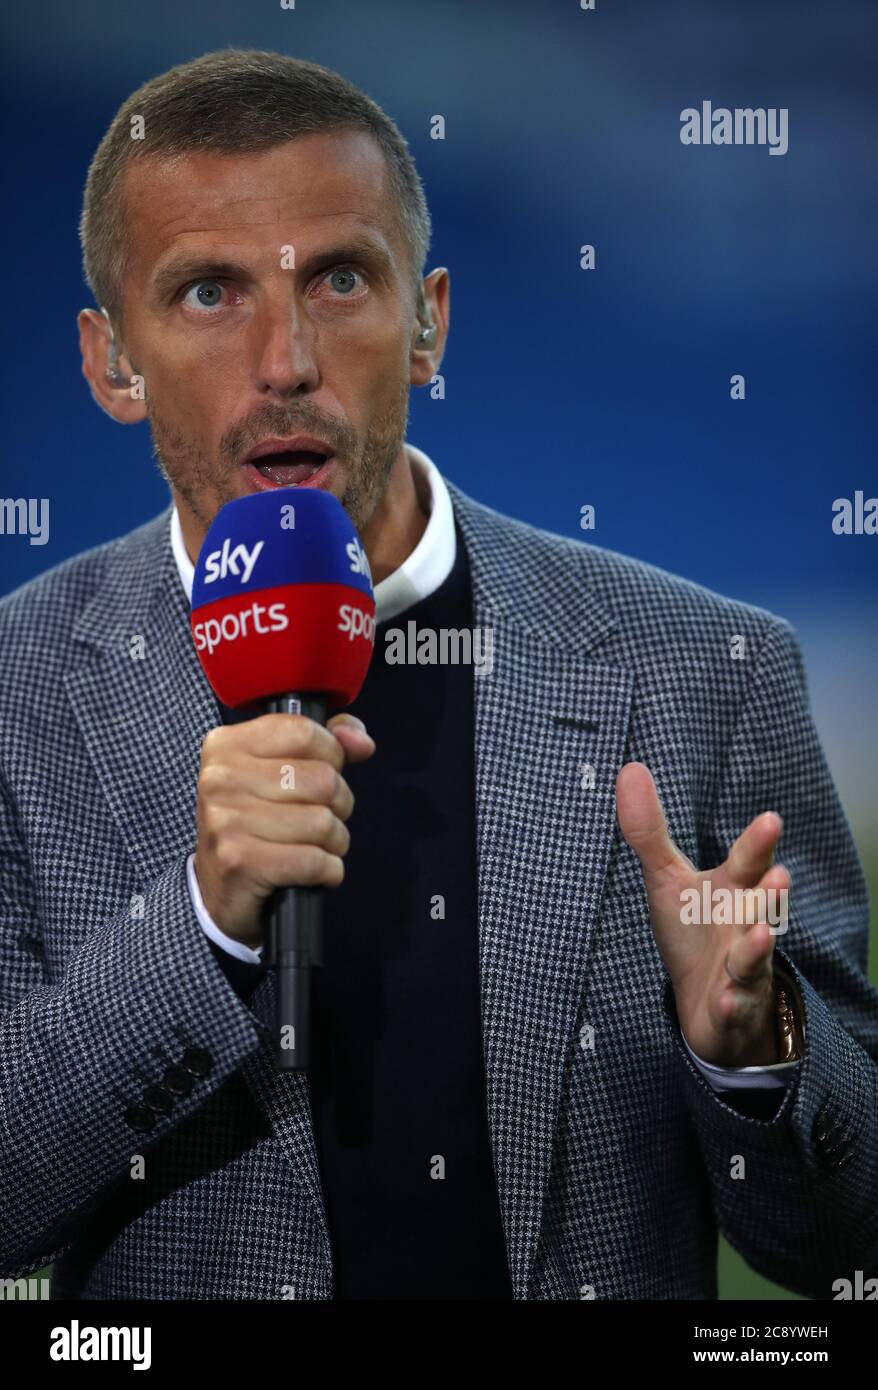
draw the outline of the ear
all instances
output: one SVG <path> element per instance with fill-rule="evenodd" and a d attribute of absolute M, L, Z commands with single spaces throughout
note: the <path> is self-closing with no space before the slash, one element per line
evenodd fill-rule
<path fill-rule="evenodd" d="M 450 304 L 450 276 L 447 268 L 439 267 L 434 270 L 423 281 L 424 300 L 429 318 L 415 321 L 412 334 L 410 381 L 412 385 L 427 385 L 438 370 L 443 356 L 449 326 Z M 420 345 L 418 339 L 421 330 L 428 326 L 431 320 L 436 330 L 432 340 Z"/>
<path fill-rule="evenodd" d="M 137 423 L 146 418 L 146 408 L 142 393 L 135 390 L 137 382 L 132 383 L 132 367 L 123 351 L 115 356 L 112 328 L 105 314 L 93 309 L 83 309 L 77 317 L 83 374 L 90 385 L 92 397 L 104 412 L 120 424 Z M 108 369 L 113 370 L 114 376 L 108 376 Z"/>

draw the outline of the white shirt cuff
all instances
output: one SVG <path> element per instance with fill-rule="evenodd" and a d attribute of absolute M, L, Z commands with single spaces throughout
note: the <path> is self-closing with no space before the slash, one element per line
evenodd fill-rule
<path fill-rule="evenodd" d="M 187 881 L 190 896 L 199 924 L 204 932 L 217 946 L 238 959 L 249 963 L 260 964 L 262 960 L 262 947 L 251 948 L 223 933 L 216 925 L 205 908 L 194 867 L 194 852 L 187 857 L 186 865 Z"/>
<path fill-rule="evenodd" d="M 681 1028 L 680 1035 L 694 1063 L 714 1090 L 755 1089 L 785 1089 L 792 1080 L 801 1063 L 801 1059 L 789 1062 L 760 1066 L 753 1066 L 736 1069 L 722 1068 L 705 1062 L 696 1055 L 689 1045 Z"/>

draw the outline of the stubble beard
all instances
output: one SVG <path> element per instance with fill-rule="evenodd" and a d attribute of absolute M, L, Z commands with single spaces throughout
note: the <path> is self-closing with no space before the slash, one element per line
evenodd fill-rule
<path fill-rule="evenodd" d="M 182 499 L 205 533 L 223 504 L 245 494 L 240 476 L 242 458 L 267 435 L 288 436 L 308 432 L 326 439 L 335 449 L 348 476 L 340 500 L 356 529 L 362 533 L 384 494 L 405 436 L 408 422 L 409 384 L 402 380 L 394 402 L 381 414 L 373 418 L 361 449 L 354 431 L 331 417 L 325 416 L 304 399 L 291 408 L 272 403 L 222 435 L 216 459 L 208 457 L 189 439 L 163 418 L 147 395 L 146 401 L 155 460 L 169 488 Z"/>

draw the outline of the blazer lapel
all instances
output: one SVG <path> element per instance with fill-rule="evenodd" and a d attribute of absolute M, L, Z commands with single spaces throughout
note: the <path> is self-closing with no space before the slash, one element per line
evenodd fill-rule
<path fill-rule="evenodd" d="M 564 1075 L 580 1007 L 586 961 L 599 912 L 604 879 L 615 830 L 615 777 L 624 757 L 633 682 L 631 672 L 590 659 L 588 654 L 613 631 L 613 621 L 582 584 L 576 556 L 566 563 L 556 547 L 542 546 L 534 532 L 476 503 L 448 484 L 470 560 L 475 627 L 493 627 L 493 671 L 474 680 L 477 842 L 482 1020 L 489 1123 L 514 1296 L 525 1299 L 536 1251 Z"/>
<path fill-rule="evenodd" d="M 65 682 L 74 713 L 108 804 L 130 855 L 145 884 L 195 847 L 194 803 L 201 744 L 207 732 L 219 722 L 218 707 L 199 664 L 189 627 L 189 606 L 178 575 L 170 543 L 168 511 L 110 552 L 102 588 L 77 621 L 73 635 L 90 648 L 80 665 L 66 674 Z"/>

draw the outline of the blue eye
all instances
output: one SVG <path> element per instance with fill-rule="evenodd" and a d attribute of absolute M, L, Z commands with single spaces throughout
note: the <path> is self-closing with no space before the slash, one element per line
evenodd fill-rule
<path fill-rule="evenodd" d="M 329 281 L 333 286 L 337 290 L 344 296 L 348 295 L 357 286 L 354 282 L 354 277 L 359 277 L 359 272 L 348 268 L 340 268 L 332 271 L 329 277 Z M 340 280 L 348 283 L 340 285 L 336 282 Z"/>
<path fill-rule="evenodd" d="M 187 307 L 199 310 L 209 310 L 221 306 L 222 286 L 215 280 L 202 280 L 191 286 L 183 298 L 183 302 Z"/>

